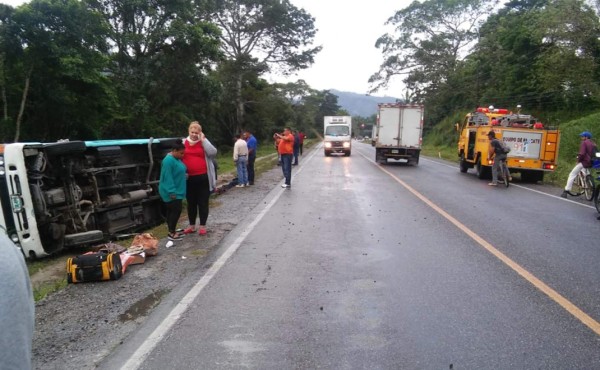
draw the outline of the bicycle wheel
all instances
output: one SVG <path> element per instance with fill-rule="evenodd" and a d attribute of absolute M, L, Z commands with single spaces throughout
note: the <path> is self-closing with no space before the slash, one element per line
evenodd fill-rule
<path fill-rule="evenodd" d="M 510 173 L 507 166 L 505 161 L 503 161 L 502 168 L 503 175 L 505 187 L 507 187 L 508 188 L 510 183 L 509 179 L 510 177 Z"/>
<path fill-rule="evenodd" d="M 594 199 L 594 204 L 596 209 L 599 214 L 600 212 L 600 194 L 599 196 L 600 190 L 600 183 L 596 188 L 596 195 Z"/>
<path fill-rule="evenodd" d="M 584 177 L 585 175 L 581 172 L 580 172 L 575 179 L 575 180 L 571 189 L 571 190 L 567 192 L 572 196 L 579 196 L 583 194 L 584 192 Z"/>
<path fill-rule="evenodd" d="M 587 174 L 585 177 L 584 191 L 586 200 L 590 201 L 593 199 L 594 195 L 594 189 L 595 189 L 594 185 L 594 181 L 591 175 Z"/>

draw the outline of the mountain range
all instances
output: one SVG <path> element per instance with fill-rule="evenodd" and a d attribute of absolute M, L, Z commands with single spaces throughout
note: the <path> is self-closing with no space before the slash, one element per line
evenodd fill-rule
<path fill-rule="evenodd" d="M 352 116 L 369 117 L 377 113 L 377 103 L 395 103 L 398 99 L 394 97 L 384 96 L 384 97 L 362 94 L 351 92 L 347 92 L 331 89 L 330 93 L 338 97 L 338 105 L 347 111 Z"/>

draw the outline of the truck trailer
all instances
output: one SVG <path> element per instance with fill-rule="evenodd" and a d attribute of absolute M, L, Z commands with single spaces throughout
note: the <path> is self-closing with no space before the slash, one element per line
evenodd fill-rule
<path fill-rule="evenodd" d="M 379 163 L 387 163 L 389 159 L 397 161 L 403 161 L 411 165 L 418 165 L 422 142 L 423 122 L 424 106 L 416 104 L 388 103 L 382 103 L 378 105 L 377 122 L 373 129 L 373 146 L 375 147 L 376 155 L 375 160 Z"/>

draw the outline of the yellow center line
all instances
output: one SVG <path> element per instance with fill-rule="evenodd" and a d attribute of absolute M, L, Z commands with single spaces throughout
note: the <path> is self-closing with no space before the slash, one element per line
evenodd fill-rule
<path fill-rule="evenodd" d="M 410 192 L 453 224 L 474 240 L 481 246 L 509 267 L 516 272 L 562 307 L 568 312 L 587 326 L 598 335 L 600 335 L 600 323 L 584 312 L 571 302 L 517 263 L 501 252 L 485 240 L 456 219 L 392 173 L 380 166 L 377 167 L 391 177 Z M 367 159 L 372 162 L 370 159 L 363 155 Z"/>

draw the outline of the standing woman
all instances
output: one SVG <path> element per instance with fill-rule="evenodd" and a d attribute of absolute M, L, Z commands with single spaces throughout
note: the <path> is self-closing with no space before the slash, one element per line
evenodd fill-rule
<path fill-rule="evenodd" d="M 188 131 L 189 135 L 183 142 L 185 147 L 185 152 L 183 158 L 183 162 L 186 166 L 188 175 L 187 184 L 187 205 L 189 225 L 182 233 L 189 234 L 196 232 L 196 222 L 198 214 L 200 219 L 199 234 L 204 236 L 207 232 L 205 227 L 209 212 L 209 201 L 210 193 L 215 190 L 216 182 L 215 171 L 213 160 L 217 153 L 217 150 L 204 135 L 201 125 L 196 121 L 190 124 Z"/>
<path fill-rule="evenodd" d="M 176 232 L 176 228 L 182 209 L 182 201 L 186 195 L 186 168 L 181 160 L 184 155 L 185 146 L 178 141 L 174 144 L 170 153 L 166 155 L 162 162 L 159 184 L 159 193 L 166 206 L 166 218 L 168 229 L 168 239 L 173 241 L 178 240 L 182 240 L 182 236 Z"/>

